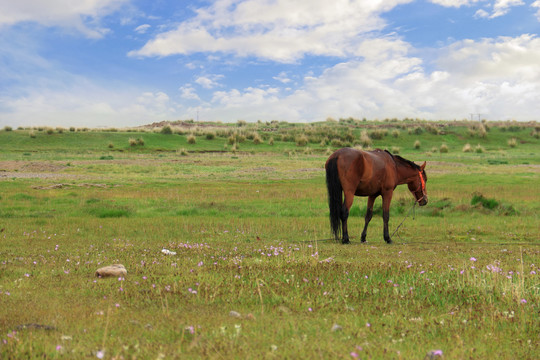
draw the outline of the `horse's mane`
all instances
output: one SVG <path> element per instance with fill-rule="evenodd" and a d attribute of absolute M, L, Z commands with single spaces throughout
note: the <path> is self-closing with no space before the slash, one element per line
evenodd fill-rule
<path fill-rule="evenodd" d="M 405 163 L 412 167 L 413 169 L 420 170 L 420 166 L 415 163 L 412 161 L 405 159 L 402 157 L 398 155 L 391 154 L 388 150 L 385 150 L 388 154 L 394 158 L 394 160 L 397 160 L 403 163 Z"/>

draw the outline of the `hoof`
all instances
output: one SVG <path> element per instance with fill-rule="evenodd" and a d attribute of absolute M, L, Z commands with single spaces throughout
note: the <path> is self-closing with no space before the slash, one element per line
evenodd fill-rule
<path fill-rule="evenodd" d="M 343 239 L 342 242 L 342 244 L 350 244 L 350 243 L 349 239 Z"/>
<path fill-rule="evenodd" d="M 392 240 L 391 239 L 387 239 L 387 241 L 385 238 L 386 243 L 388 244 L 392 244 Z"/>

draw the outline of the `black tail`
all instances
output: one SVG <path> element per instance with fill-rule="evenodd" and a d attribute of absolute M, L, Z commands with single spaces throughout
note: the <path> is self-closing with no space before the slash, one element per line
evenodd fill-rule
<path fill-rule="evenodd" d="M 331 229 L 336 239 L 339 239 L 341 232 L 342 195 L 342 186 L 338 177 L 337 157 L 328 161 L 326 169 L 326 181 L 328 193 L 328 201 L 330 213 L 330 221 Z"/>

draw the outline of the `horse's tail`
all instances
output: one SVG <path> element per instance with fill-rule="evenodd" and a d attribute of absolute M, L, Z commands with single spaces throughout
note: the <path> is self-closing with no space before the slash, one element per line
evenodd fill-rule
<path fill-rule="evenodd" d="M 330 213 L 330 223 L 332 232 L 335 238 L 339 239 L 341 232 L 342 199 L 342 186 L 338 174 L 337 157 L 328 160 L 326 167 L 326 180 L 328 195 L 328 201 Z"/>

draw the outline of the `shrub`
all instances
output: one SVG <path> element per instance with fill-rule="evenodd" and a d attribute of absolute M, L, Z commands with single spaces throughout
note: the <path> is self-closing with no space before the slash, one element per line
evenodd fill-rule
<path fill-rule="evenodd" d="M 372 143 L 372 141 L 370 137 L 367 132 L 366 130 L 362 131 L 360 138 L 360 142 L 363 147 L 370 147 Z"/>
<path fill-rule="evenodd" d="M 339 139 L 336 138 L 331 140 L 330 145 L 333 147 L 342 147 L 343 145 L 342 141 Z"/>
<path fill-rule="evenodd" d="M 34 130 L 31 130 L 29 133 L 30 138 L 36 138 L 36 134 L 35 134 Z"/>
<path fill-rule="evenodd" d="M 12 127 L 8 126 L 5 126 L 4 128 L 4 132 L 5 131 L 7 132 L 12 131 Z"/>
<path fill-rule="evenodd" d="M 275 145 L 274 144 L 274 138 L 272 137 L 268 140 L 268 144 L 271 146 Z"/>
<path fill-rule="evenodd" d="M 540 137 L 540 136 L 539 132 L 535 129 L 534 128 L 531 132 L 531 136 L 537 139 L 539 139 Z"/>
<path fill-rule="evenodd" d="M 263 143 L 263 141 L 259 134 L 257 133 L 255 133 L 253 138 L 253 142 L 255 145 L 259 145 L 259 144 Z"/>
<path fill-rule="evenodd" d="M 515 138 L 509 138 L 507 142 L 508 146 L 512 147 L 510 148 L 515 148 L 517 145 L 517 139 Z"/>
<path fill-rule="evenodd" d="M 180 155 L 183 156 L 187 156 L 188 154 L 188 153 L 183 147 L 180 151 Z"/>
<path fill-rule="evenodd" d="M 74 127 L 70 127 L 69 130 L 71 132 L 75 132 L 76 130 L 76 128 Z"/>
<path fill-rule="evenodd" d="M 196 142 L 196 137 L 192 134 L 191 134 L 187 136 L 187 140 L 188 144 L 195 144 Z"/>
<path fill-rule="evenodd" d="M 46 132 L 48 135 L 52 135 L 54 132 L 55 131 L 51 128 L 47 128 Z"/>
<path fill-rule="evenodd" d="M 114 144 L 113 143 L 109 143 L 108 146 L 108 148 L 112 148 L 110 149 L 114 148 Z"/>
<path fill-rule="evenodd" d="M 129 138 L 128 142 L 131 147 L 133 147 L 137 145 L 137 140 L 133 138 Z"/>
<path fill-rule="evenodd" d="M 413 146 L 415 150 L 416 149 L 420 149 L 421 144 L 419 140 L 416 140 Z"/>
<path fill-rule="evenodd" d="M 468 143 L 466 144 L 465 144 L 462 150 L 464 152 L 472 152 L 473 149 L 472 148 L 470 144 Z"/>
<path fill-rule="evenodd" d="M 479 204 L 483 207 L 492 210 L 499 206 L 499 202 L 497 200 L 484 197 L 481 193 L 474 193 L 471 201 L 471 205 L 475 205 Z"/>
<path fill-rule="evenodd" d="M 172 128 L 168 125 L 167 125 L 163 127 L 160 131 L 161 134 L 170 135 L 174 134 L 173 133 Z"/>
<path fill-rule="evenodd" d="M 143 138 L 137 138 L 137 145 L 144 146 L 145 143 Z"/>
<path fill-rule="evenodd" d="M 215 139 L 216 135 L 216 133 L 214 132 L 209 132 L 207 133 L 206 134 L 206 138 L 207 140 L 211 140 Z"/>
<path fill-rule="evenodd" d="M 391 148 L 391 152 L 394 154 L 399 154 L 400 152 L 400 147 L 394 146 Z"/>
<path fill-rule="evenodd" d="M 296 144 L 299 146 L 303 146 L 307 145 L 308 141 L 308 139 L 306 135 L 302 134 L 296 138 Z"/>
<path fill-rule="evenodd" d="M 237 122 L 237 126 L 240 127 L 248 125 L 246 124 L 248 123 L 244 120 L 238 120 Z"/>
<path fill-rule="evenodd" d="M 479 143 L 475 148 L 475 152 L 478 153 L 484 153 L 485 151 L 485 150 Z"/>
<path fill-rule="evenodd" d="M 443 143 L 440 147 L 439 150 L 440 153 L 448 153 L 449 150 L 447 145 Z"/>
<path fill-rule="evenodd" d="M 396 129 L 395 128 L 392 132 L 392 136 L 395 138 L 398 138 L 400 135 L 400 131 Z"/>
<path fill-rule="evenodd" d="M 56 129 L 59 134 L 62 134 L 63 133 L 65 129 L 61 127 L 57 127 Z"/>
<path fill-rule="evenodd" d="M 372 131 L 370 135 L 371 138 L 376 140 L 380 140 L 384 138 L 387 134 L 387 130 L 383 129 L 379 129 Z"/>

